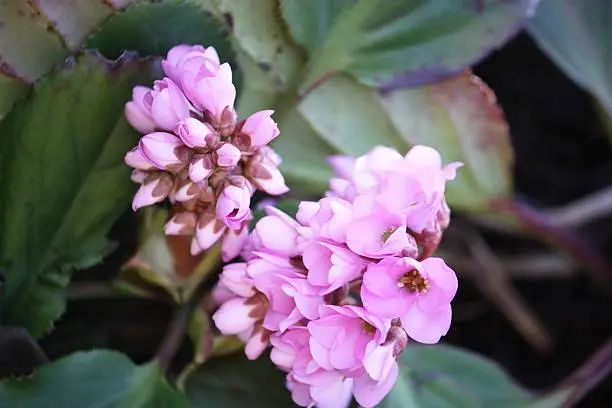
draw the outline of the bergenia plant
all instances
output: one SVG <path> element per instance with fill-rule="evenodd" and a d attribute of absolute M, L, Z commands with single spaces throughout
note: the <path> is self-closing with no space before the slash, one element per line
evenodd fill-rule
<path fill-rule="evenodd" d="M 392 148 L 378 146 L 362 157 L 334 156 L 327 158 L 335 172 L 328 192 L 318 201 L 301 201 L 295 219 L 270 205 L 249 235 L 248 225 L 252 218 L 250 200 L 257 188 L 275 196 L 289 191 L 277 167 L 282 160 L 267 144 L 280 134 L 270 110 L 258 112 L 240 121 L 234 109 L 235 92 L 230 65 L 221 64 L 214 47 L 180 45 L 171 49 L 162 64 L 166 77 L 155 82 L 153 89 L 136 87 L 124 111 L 131 125 L 144 134 L 137 145 L 125 155 L 125 163 L 134 168 L 131 179 L 141 185 L 133 200 L 133 210 L 169 199 L 172 204 L 171 216 L 164 229 L 167 235 L 192 235 L 191 253 L 198 254 L 220 240 L 224 262 L 241 255 L 242 262 L 226 264 L 212 295 L 219 305 L 212 317 L 217 328 L 224 334 L 240 336 L 248 359 L 256 359 L 271 345 L 270 359 L 287 374 L 287 386 L 299 406 L 347 406 L 352 394 L 363 407 L 372 407 L 379 403 L 393 386 L 398 374 L 397 358 L 407 346 L 409 339 L 434 345 L 451 327 L 451 302 L 459 286 L 454 272 L 441 258 L 431 257 L 450 222 L 450 211 L 444 196 L 446 182 L 454 179 L 459 162 L 443 165 L 439 153 L 431 147 L 415 146 L 404 156 Z"/>
<path fill-rule="evenodd" d="M 508 73 L 524 39 L 492 55 L 524 27 L 561 67 L 599 101 L 602 117 L 611 109 L 604 54 L 606 6 L 559 0 L 537 8 L 539 0 L 158 0 L 0 1 L 0 407 L 157 408 L 261 408 L 268 407 L 367 408 L 570 407 L 612 370 L 612 347 L 607 343 L 573 375 L 548 392 L 527 391 L 497 363 L 459 346 L 491 354 L 534 390 L 566 375 L 551 353 L 571 349 L 572 365 L 589 354 L 588 347 L 564 347 L 567 330 L 533 311 L 511 278 L 541 279 L 547 267 L 576 269 L 581 261 L 600 278 L 610 275 L 609 259 L 574 226 L 585 214 L 572 208 L 544 212 L 525 201 L 539 199 L 522 190 L 526 179 L 545 169 L 547 183 L 557 172 L 536 155 L 538 165 L 526 169 L 523 133 L 542 113 L 524 102 L 545 89 L 546 101 L 559 97 L 535 69 L 536 87 Z M 555 318 L 579 319 L 581 331 L 592 316 L 578 299 L 581 292 L 598 311 L 610 309 L 606 302 L 569 278 L 564 274 L 573 296 L 561 290 L 564 308 L 550 307 Z M 521 112 L 508 111 L 509 124 L 500 105 L 514 97 L 520 99 Z M 561 172 L 559 184 L 587 184 L 579 177 Z M 588 154 L 589 168 L 608 168 L 599 161 L 606 154 Z M 556 377 L 538 375 L 554 359 Z M 538 281 L 534 299 L 550 300 Z M 579 204 L 579 209 L 608 208 L 604 205 Z M 474 71 L 499 91 L 500 104 L 493 91 Z M 604 321 L 594 320 L 599 332 L 605 332 Z M 543 262 L 532 252 L 546 249 Z M 488 310 L 497 306 L 504 319 Z"/>

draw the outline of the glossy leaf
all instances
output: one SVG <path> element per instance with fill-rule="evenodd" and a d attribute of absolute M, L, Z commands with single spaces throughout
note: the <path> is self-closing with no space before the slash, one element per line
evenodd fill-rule
<path fill-rule="evenodd" d="M 505 197 L 512 193 L 512 152 L 508 126 L 491 90 L 478 78 L 467 73 L 437 83 L 413 89 L 400 89 L 381 96 L 382 102 L 397 130 L 410 145 L 423 144 L 431 146 L 439 150 L 445 162 L 462 161 L 466 166 L 459 170 L 457 179 L 447 185 L 447 200 L 451 206 L 467 210 L 485 209 L 492 200 Z"/>
<path fill-rule="evenodd" d="M 290 394 L 285 388 L 285 375 L 272 364 L 268 356 L 264 355 L 255 361 L 249 361 L 243 354 L 239 353 L 231 356 L 213 359 L 207 362 L 195 371 L 186 383 L 186 392 L 189 399 L 196 408 L 241 408 L 248 404 L 249 408 L 289 407 L 294 406 L 291 401 Z"/>
<path fill-rule="evenodd" d="M 125 57 L 115 62 L 110 62 L 93 53 L 87 53 L 69 61 L 66 68 L 43 79 L 36 84 L 29 98 L 16 105 L 0 124 L 0 183 L 3 187 L 0 197 L 0 263 L 8 266 L 5 276 L 4 293 L 0 310 L 4 322 L 27 327 L 35 337 L 42 335 L 62 312 L 64 305 L 62 289 L 68 283 L 71 268 L 90 265 L 101 258 L 108 248 L 104 238 L 115 219 L 128 207 L 135 188 L 129 178 L 130 170 L 123 162 L 124 153 L 136 143 L 138 136 L 123 119 L 123 107 L 135 84 L 149 82 L 149 62 Z"/>
<path fill-rule="evenodd" d="M 377 144 L 400 148 L 405 144 L 394 128 L 381 106 L 376 92 L 344 76 L 334 76 L 310 93 L 299 105 L 298 110 L 320 136 L 338 151 L 346 154 L 357 155 L 364 154 Z"/>
<path fill-rule="evenodd" d="M 299 70 L 303 66 L 304 62 L 300 52 L 287 36 L 280 18 L 276 0 L 218 0 L 216 9 L 219 17 L 224 21 L 236 42 L 237 47 L 249 55 L 262 71 L 272 78 L 276 89 L 287 89 Z M 298 85 L 292 83 L 293 87 Z"/>
<path fill-rule="evenodd" d="M 533 398 L 518 386 L 499 365 L 475 354 L 455 347 L 439 345 L 435 346 L 410 345 L 401 356 L 398 381 L 390 393 L 380 404 L 380 408 L 427 408 L 431 407 L 442 408 L 515 408 L 527 406 Z"/>
<path fill-rule="evenodd" d="M 86 44 L 87 48 L 96 48 L 104 55 L 110 58 L 115 58 L 125 50 L 137 51 L 141 55 L 164 56 L 171 47 L 178 44 L 200 44 L 206 46 L 215 46 L 222 60 L 227 60 L 233 55 L 226 34 L 222 31 L 220 26 L 205 9 L 195 2 L 177 1 L 167 1 L 159 3 L 142 2 L 132 6 L 122 13 L 115 15 L 87 40 Z"/>
<path fill-rule="evenodd" d="M 482 58 L 489 52 L 502 44 L 517 31 L 524 19 L 533 13 L 537 0 L 487 0 L 476 2 L 472 0 L 410 0 L 398 1 L 376 0 L 359 0 L 345 6 L 338 12 L 340 2 L 306 2 L 298 0 L 284 0 L 284 17 L 296 41 L 310 49 L 312 58 L 309 74 L 302 89 L 307 89 L 330 74 L 345 71 L 349 72 L 366 85 L 388 87 L 417 85 L 459 72 Z"/>
<path fill-rule="evenodd" d="M 0 121 L 6 113 L 8 113 L 13 106 L 15 102 L 25 94 L 29 86 L 22 80 L 4 75 L 0 71 Z"/>
<path fill-rule="evenodd" d="M 114 351 L 98 350 L 86 352 L 78 352 L 41 367 L 32 378 L 20 380 L 6 380 L 0 383 L 0 406 L 18 406 L 22 408 L 36 408 L 49 404 L 59 407 L 95 408 L 99 407 L 144 408 L 187 408 L 191 406 L 185 397 L 167 383 L 159 366 L 155 363 L 139 366 L 134 365 L 126 356 Z"/>
<path fill-rule="evenodd" d="M 612 115 L 612 48 L 608 45 L 612 34 L 612 2 L 605 0 L 577 1 L 571 0 L 542 1 L 534 18 L 530 23 L 529 30 L 538 44 L 561 69 L 580 86 L 595 95 L 608 112 Z"/>

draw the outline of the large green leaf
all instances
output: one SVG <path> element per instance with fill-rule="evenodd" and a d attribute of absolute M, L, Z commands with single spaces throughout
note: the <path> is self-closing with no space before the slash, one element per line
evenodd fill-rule
<path fill-rule="evenodd" d="M 431 407 L 442 408 L 516 408 L 528 406 L 532 399 L 531 395 L 519 387 L 503 370 L 500 366 L 478 355 L 454 347 L 440 345 L 434 346 L 410 345 L 401 356 L 400 365 L 400 375 L 395 386 L 379 406 L 383 408 L 427 408 Z"/>
<path fill-rule="evenodd" d="M 223 20 L 226 24 L 236 42 L 237 46 L 243 51 L 268 75 L 272 78 L 273 87 L 278 90 L 282 90 L 297 86 L 294 82 L 296 76 L 304 65 L 304 61 L 297 47 L 292 43 L 284 29 L 282 20 L 279 16 L 276 0 L 215 0 L 217 16 Z"/>
<path fill-rule="evenodd" d="M 512 176 L 511 169 L 513 156 L 508 126 L 491 90 L 476 77 L 469 74 L 464 74 L 432 84 L 411 89 L 400 89 L 383 95 L 381 99 L 386 111 L 399 132 L 410 145 L 421 144 L 431 146 L 439 150 L 445 162 L 462 161 L 466 166 L 459 170 L 457 179 L 447 185 L 447 199 L 451 206 L 467 210 L 481 210 L 487 207 L 492 200 L 503 198 L 512 194 Z"/>
<path fill-rule="evenodd" d="M 477 2 L 472 0 L 407 0 L 399 1 L 377 0 L 358 0 L 354 2 L 334 2 L 290 0 L 283 0 L 283 14 L 292 34 L 297 42 L 306 46 L 311 52 L 311 68 L 302 89 L 306 89 L 332 73 L 348 71 L 365 84 L 377 86 L 386 85 L 392 80 L 394 85 L 419 84 L 462 70 L 502 44 L 509 36 L 516 32 L 523 19 L 532 13 L 537 0 L 485 0 Z"/>
<path fill-rule="evenodd" d="M 64 0 L 12 1 L 0 1 L 0 58 L 2 69 L 22 78 L 32 81 L 37 79 L 65 58 L 69 52 L 79 49 L 88 33 L 114 13 L 134 0 L 116 0 L 112 1 L 102 0 Z"/>
<path fill-rule="evenodd" d="M 0 406 L 5 407 L 36 408 L 44 407 L 113 408 L 187 408 L 191 406 L 185 396 L 174 389 L 167 383 L 159 366 L 155 362 L 140 366 L 136 366 L 125 356 L 115 351 L 98 350 L 87 352 L 78 352 L 54 362 L 41 367 L 32 378 L 21 380 L 6 380 L 0 383 Z"/>
<path fill-rule="evenodd" d="M 24 95 L 28 88 L 27 84 L 22 80 L 12 77 L 3 75 L 0 71 L 0 121 L 8 111 L 9 112 L 16 100 L 17 100 Z"/>
<path fill-rule="evenodd" d="M 116 58 L 125 50 L 133 50 L 142 55 L 164 56 L 172 46 L 179 44 L 198 44 L 215 47 L 224 61 L 232 57 L 232 53 L 228 38 L 217 21 L 202 7 L 195 2 L 179 1 L 165 1 L 160 3 L 152 3 L 146 2 L 133 5 L 125 11 L 114 16 L 87 40 L 86 47 L 98 49 L 105 57 Z"/>
<path fill-rule="evenodd" d="M 0 183 L 3 187 L 0 196 L 0 263 L 8 266 L 5 276 L 4 291 L 0 312 L 4 322 L 27 327 L 34 336 L 40 336 L 61 313 L 64 305 L 61 290 L 68 282 L 70 268 L 87 266 L 96 261 L 107 249 L 104 237 L 117 216 L 127 208 L 135 188 L 129 177 L 130 170 L 122 161 L 125 152 L 136 143 L 138 136 L 123 119 L 123 107 L 135 84 L 149 82 L 150 62 L 126 58 L 110 62 L 93 53 L 88 53 L 70 60 L 64 69 L 56 72 L 37 83 L 29 98 L 16 105 L 0 124 Z"/>
<path fill-rule="evenodd" d="M 539 45 L 559 66 L 564 72 L 582 87 L 597 97 L 608 113 L 612 115 L 612 48 L 609 43 L 612 36 L 612 3 L 608 0 L 591 0 L 587 1 L 565 0 L 544 0 L 538 9 L 536 14 L 529 26 L 529 30 Z"/>
<path fill-rule="evenodd" d="M 189 399 L 196 408 L 241 408 L 246 405 L 250 408 L 289 407 L 294 406 L 291 401 L 290 394 L 285 388 L 284 374 L 271 363 L 266 354 L 255 361 L 249 361 L 240 353 L 231 356 L 213 359 L 207 362 L 195 371 L 186 383 L 186 392 Z"/>

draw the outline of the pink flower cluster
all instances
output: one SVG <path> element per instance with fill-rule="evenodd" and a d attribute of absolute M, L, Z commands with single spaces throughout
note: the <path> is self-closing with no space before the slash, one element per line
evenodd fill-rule
<path fill-rule="evenodd" d="M 279 135 L 277 124 L 271 118 L 273 111 L 267 110 L 258 112 L 239 122 L 234 107 L 236 91 L 232 81 L 232 72 L 228 63 L 221 63 L 214 47 L 180 45 L 171 49 L 162 64 L 166 77 L 155 82 L 152 89 L 140 86 L 133 88 L 133 99 L 125 105 L 125 117 L 133 127 L 144 134 L 137 145 L 125 157 L 125 163 L 134 168 L 131 179 L 141 185 L 133 200 L 133 210 L 169 199 L 174 204 L 174 215 L 165 226 L 165 233 L 171 235 L 193 235 L 191 250 L 194 255 L 209 248 L 222 238 L 222 257 L 227 261 L 238 255 L 248 236 L 248 224 L 251 219 L 250 200 L 255 190 L 259 189 L 269 194 L 279 195 L 289 191 L 277 167 L 282 160 L 267 144 Z"/>
<path fill-rule="evenodd" d="M 458 282 L 455 274 L 441 258 L 430 257 L 449 222 L 451 212 L 444 199 L 445 183 L 453 179 L 460 162 L 442 166 L 440 155 L 433 149 L 415 145 L 405 157 L 391 148 L 377 147 L 358 159 L 342 156 L 329 159 L 336 175 L 326 196 L 317 202 L 301 202 L 295 220 L 272 206 L 266 208 L 267 215 L 256 224 L 242 253 L 244 262 L 229 264 L 224 268 L 214 295 L 220 304 L 212 319 L 221 333 L 238 335 L 246 344 L 245 353 L 251 359 L 257 358 L 271 344 L 271 360 L 287 373 L 287 385 L 295 402 L 301 406 L 336 407 L 347 406 L 352 396 L 364 407 L 371 407 L 379 403 L 394 385 L 398 374 L 397 356 L 408 346 L 408 338 L 427 344 L 437 343 L 449 329 L 451 321 L 451 301 L 456 294 Z"/>

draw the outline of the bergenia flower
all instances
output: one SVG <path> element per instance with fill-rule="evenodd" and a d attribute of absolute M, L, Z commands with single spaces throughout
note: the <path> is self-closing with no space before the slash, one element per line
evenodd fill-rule
<path fill-rule="evenodd" d="M 248 359 L 258 359 L 271 344 L 270 358 L 286 374 L 286 384 L 295 403 L 303 407 L 346 408 L 353 396 L 360 405 L 367 408 L 378 405 L 393 387 L 399 372 L 398 359 L 410 339 L 423 343 L 437 343 L 450 329 L 452 314 L 451 304 L 458 287 L 456 274 L 442 259 L 431 257 L 450 222 L 451 211 L 445 200 L 446 182 L 453 180 L 461 163 L 444 164 L 436 149 L 416 145 L 405 155 L 389 147 L 377 146 L 361 157 L 337 156 L 327 158 L 335 173 L 322 200 L 301 202 L 295 219 L 271 206 L 264 207 L 266 214 L 250 230 L 252 197 L 256 190 L 276 196 L 289 191 L 278 168 L 283 159 L 267 145 L 280 135 L 271 110 L 263 110 L 239 121 L 234 108 L 236 93 L 229 64 L 220 61 L 215 48 L 181 44 L 171 49 L 161 64 L 167 77 L 155 82 L 152 88 L 136 87 L 124 110 L 129 123 L 143 135 L 137 146 L 125 154 L 125 162 L 134 169 L 130 178 L 141 185 L 133 200 L 133 210 L 169 199 L 174 210 L 164 228 L 167 235 L 191 235 L 191 251 L 195 254 L 221 242 L 221 255 L 226 262 L 240 255 L 242 261 L 225 265 L 217 285 L 204 302 L 219 332 L 242 339 Z"/>
<path fill-rule="evenodd" d="M 213 317 L 219 329 L 227 335 L 243 329 L 240 336 L 245 342 L 245 352 L 250 359 L 259 356 L 269 342 L 272 347 L 270 358 L 279 368 L 287 373 L 286 384 L 296 404 L 307 407 L 348 407 L 352 395 L 362 407 L 373 407 L 380 403 L 394 385 L 399 369 L 397 360 L 408 344 L 408 338 L 424 343 L 436 343 L 449 329 L 452 315 L 451 304 L 457 290 L 457 277 L 441 258 L 430 258 L 450 220 L 450 210 L 444 197 L 446 182 L 453 179 L 460 162 L 443 165 L 438 152 L 425 146 L 416 146 L 405 156 L 388 147 L 376 147 L 362 157 L 336 156 L 329 160 L 337 176 L 330 181 L 330 189 L 320 201 L 301 201 L 295 219 L 272 207 L 265 207 L 267 215 L 259 220 L 246 240 L 241 256 L 246 262 L 226 266 L 217 290 L 230 286 L 239 297 L 227 297 Z M 278 164 L 280 159 L 266 151 L 267 147 L 247 163 L 246 169 L 254 185 L 266 191 L 275 191 L 274 177 L 265 166 Z M 235 141 L 236 146 L 251 147 L 269 140 L 258 133 L 263 129 L 273 128 L 267 112 L 261 112 L 241 128 L 241 138 Z M 147 170 L 138 153 L 131 154 L 130 160 Z M 227 204 L 231 215 L 238 215 L 240 206 Z M 218 214 L 227 220 L 226 210 Z M 236 320 L 228 324 L 225 319 Z"/>
<path fill-rule="evenodd" d="M 161 64 L 167 77 L 154 82 L 153 88 L 134 87 L 132 100 L 125 105 L 125 114 L 128 121 L 135 129 L 144 134 L 137 147 L 126 154 L 125 163 L 135 169 L 131 179 L 142 185 L 132 202 L 135 209 L 161 202 L 167 198 L 174 202 L 178 212 L 183 214 L 180 219 L 172 218 L 165 229 L 166 234 L 193 234 L 192 251 L 195 255 L 221 240 L 223 260 L 228 261 L 240 253 L 247 237 L 247 225 L 251 218 L 250 199 L 257 188 L 275 196 L 289 191 L 278 168 L 281 159 L 267 144 L 279 135 L 279 130 L 272 118 L 273 111 L 267 110 L 255 113 L 245 120 L 238 121 L 234 106 L 236 93 L 229 64 L 220 62 L 216 50 L 212 47 L 207 48 L 197 45 L 178 45 L 170 50 Z"/>

